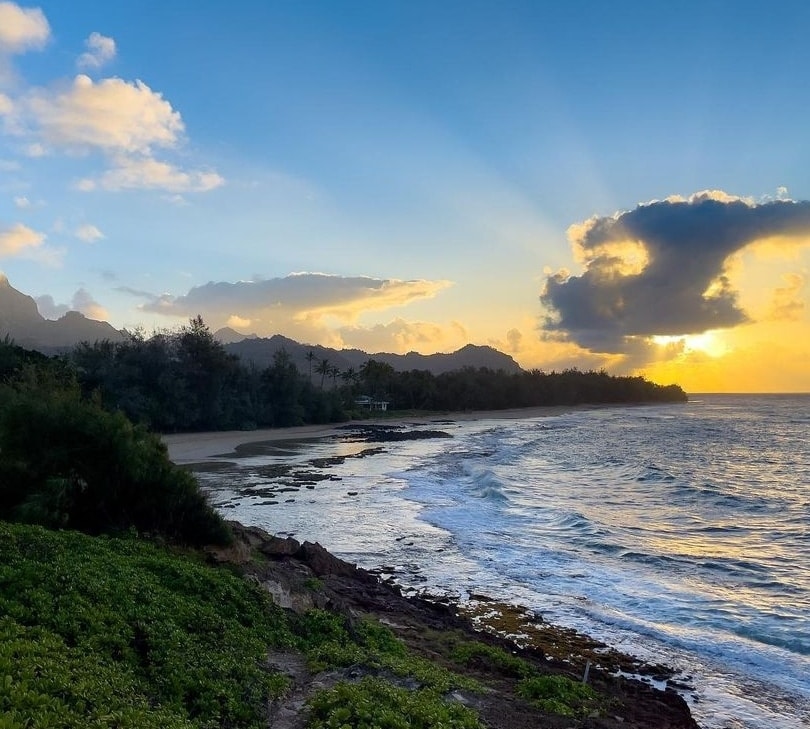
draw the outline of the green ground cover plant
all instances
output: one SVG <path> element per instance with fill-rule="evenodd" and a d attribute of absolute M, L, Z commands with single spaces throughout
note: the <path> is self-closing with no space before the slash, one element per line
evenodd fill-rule
<path fill-rule="evenodd" d="M 573 717 L 585 717 L 604 708 L 604 698 L 589 686 L 561 675 L 539 675 L 534 667 L 528 662 L 500 647 L 477 642 L 464 641 L 456 645 L 451 652 L 451 659 L 461 665 L 520 679 L 516 689 L 517 695 L 529 701 L 544 712 Z"/>
<path fill-rule="evenodd" d="M 305 654 L 313 671 L 355 666 L 390 676 L 330 690 L 313 696 L 312 726 L 337 726 L 335 717 L 355 716 L 357 726 L 388 728 L 440 726 L 455 729 L 477 728 L 473 713 L 442 698 L 451 690 L 481 686 L 410 652 L 388 628 L 373 620 L 350 621 L 345 616 L 318 609 L 297 616 L 279 609 L 264 591 L 229 570 L 206 565 L 198 559 L 136 538 L 93 537 L 72 531 L 50 531 L 38 526 L 0 522 L 0 699 L 0 729 L 21 729 L 28 726 L 158 728 L 263 727 L 268 701 L 283 695 L 290 685 L 287 677 L 268 671 L 264 664 L 269 649 L 298 650 Z M 371 723 L 362 724 L 369 701 L 375 705 Z M 404 679 L 419 689 L 411 692 L 394 685 Z"/>
<path fill-rule="evenodd" d="M 479 642 L 465 642 L 457 644 L 451 654 L 451 659 L 461 665 L 488 670 L 495 670 L 506 675 L 516 677 L 529 677 L 534 671 L 533 667 L 526 661 L 497 646 L 492 646 Z"/>
<path fill-rule="evenodd" d="M 482 690 L 482 686 L 474 680 L 459 675 L 427 659 L 411 654 L 391 630 L 378 622 L 370 620 L 362 620 L 352 625 L 344 616 L 321 610 L 312 610 L 294 620 L 292 629 L 298 637 L 299 645 L 307 656 L 310 669 L 314 672 L 355 665 L 361 665 L 378 670 L 384 670 L 397 677 L 414 679 L 421 687 L 443 694 L 455 689 Z"/>
<path fill-rule="evenodd" d="M 445 701 L 439 692 L 429 689 L 410 691 L 393 685 L 379 678 L 367 676 L 358 683 L 351 684 L 343 682 L 328 690 L 319 692 L 310 703 L 311 717 L 307 729 L 483 729 L 475 713 L 461 704 Z"/>
<path fill-rule="evenodd" d="M 0 728 L 30 726 L 19 718 L 36 715 L 44 718 L 33 726 L 186 727 L 261 727 L 268 699 L 285 690 L 287 679 L 269 672 L 263 666 L 269 646 L 288 647 L 295 643 L 284 614 L 263 591 L 228 571 L 209 567 L 136 539 L 91 538 L 76 532 L 51 532 L 40 527 L 0 523 L 0 646 Z"/>
<path fill-rule="evenodd" d="M 542 675 L 524 679 L 518 686 L 517 693 L 544 711 L 565 716 L 583 717 L 593 712 L 598 712 L 602 706 L 603 702 L 602 698 L 589 686 L 561 675 Z"/>

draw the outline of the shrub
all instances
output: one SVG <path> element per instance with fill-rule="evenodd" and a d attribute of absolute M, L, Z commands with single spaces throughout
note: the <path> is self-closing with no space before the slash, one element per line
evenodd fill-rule
<path fill-rule="evenodd" d="M 0 518 L 80 530 L 93 534 L 124 532 L 134 527 L 139 532 L 160 534 L 172 540 L 193 544 L 229 542 L 230 534 L 222 518 L 208 505 L 193 476 L 170 462 L 165 447 L 158 437 L 131 423 L 122 413 L 105 411 L 98 401 L 83 399 L 77 387 L 46 386 L 36 383 L 15 388 L 5 387 L 0 391 Z"/>

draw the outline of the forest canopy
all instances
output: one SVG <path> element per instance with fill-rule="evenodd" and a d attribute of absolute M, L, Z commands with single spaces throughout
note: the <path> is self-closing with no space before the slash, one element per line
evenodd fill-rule
<path fill-rule="evenodd" d="M 272 363 L 262 370 L 230 353 L 214 337 L 200 316 L 194 318 L 185 326 L 148 337 L 136 332 L 122 342 L 83 343 L 58 359 L 58 366 L 73 376 L 85 396 L 97 395 L 105 408 L 123 413 L 131 420 L 158 432 L 178 432 L 276 427 L 345 421 L 362 414 L 356 402 L 360 395 L 387 402 L 389 410 L 436 411 L 492 410 L 550 405 L 686 401 L 687 396 L 678 385 L 660 386 L 638 376 L 613 376 L 603 371 L 581 371 L 574 369 L 548 373 L 538 370 L 509 373 L 499 370 L 469 367 L 436 375 L 426 370 L 395 371 L 390 365 L 370 358 L 361 368 L 343 370 L 309 352 L 307 368 L 302 373 L 284 350 L 277 352 Z M 41 363 L 46 358 L 17 348 L 8 341 L 0 346 L 0 378 L 33 358 Z"/>

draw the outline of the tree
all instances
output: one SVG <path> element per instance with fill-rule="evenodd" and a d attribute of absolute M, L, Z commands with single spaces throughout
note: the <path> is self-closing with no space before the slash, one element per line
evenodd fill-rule
<path fill-rule="evenodd" d="M 329 375 L 332 379 L 333 384 L 332 389 L 336 389 L 336 380 L 340 373 L 340 369 L 336 366 L 330 366 L 329 371 Z"/>
<path fill-rule="evenodd" d="M 0 518 L 80 530 L 93 534 L 124 532 L 133 527 L 141 532 L 157 533 L 175 541 L 198 544 L 229 542 L 229 532 L 223 520 L 207 503 L 193 475 L 171 463 L 161 439 L 129 421 L 121 412 L 104 411 L 99 398 L 91 400 L 82 397 L 78 384 L 60 388 L 47 378 L 27 377 L 0 390 Z"/>
<path fill-rule="evenodd" d="M 396 374 L 394 368 L 389 364 L 370 359 L 360 367 L 360 377 L 368 390 L 368 394 L 376 398 L 381 398 L 385 397 L 389 389 L 391 383 Z"/>
<path fill-rule="evenodd" d="M 284 427 L 304 424 L 304 409 L 302 403 L 302 382 L 298 371 L 285 349 L 275 352 L 273 359 L 273 364 L 264 371 L 261 376 L 262 388 L 261 393 L 264 407 L 262 421 L 272 427 Z"/>
<path fill-rule="evenodd" d="M 324 358 L 325 359 L 320 360 L 318 364 L 315 369 L 316 373 L 321 374 L 321 380 L 320 387 L 323 391 L 324 380 L 327 375 L 330 371 L 330 364 L 328 359 Z"/>
<path fill-rule="evenodd" d="M 312 363 L 315 358 L 315 353 L 310 349 L 305 356 L 308 362 L 309 368 L 308 374 L 308 378 L 311 384 L 312 378 Z"/>

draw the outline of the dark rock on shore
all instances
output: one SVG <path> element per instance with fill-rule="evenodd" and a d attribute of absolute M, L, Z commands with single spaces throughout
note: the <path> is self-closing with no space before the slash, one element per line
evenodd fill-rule
<path fill-rule="evenodd" d="M 231 522 L 236 540 L 230 548 L 209 548 L 206 553 L 213 562 L 231 564 L 269 591 L 280 606 L 299 612 L 315 607 L 341 612 L 352 622 L 371 616 L 390 628 L 410 651 L 463 675 L 476 679 L 489 688 L 484 693 L 454 697 L 473 707 L 490 729 L 518 729 L 587 727 L 594 729 L 698 729 L 683 698 L 675 690 L 660 691 L 639 680 L 617 676 L 616 665 L 627 673 L 639 671 L 639 662 L 575 632 L 535 621 L 535 635 L 517 644 L 503 637 L 518 618 L 512 616 L 500 626 L 489 625 L 490 633 L 474 615 L 464 615 L 457 605 L 404 596 L 395 585 L 384 583 L 373 574 L 333 556 L 319 544 L 275 537 L 260 529 Z M 540 674 L 562 674 L 576 682 L 582 679 L 582 667 L 591 661 L 588 683 L 606 699 L 606 710 L 580 720 L 546 713 L 515 695 L 518 678 L 499 667 L 475 662 L 462 667 L 450 657 L 454 646 L 471 641 L 497 646 L 527 662 Z M 326 679 L 309 675 L 294 655 L 274 659 L 298 667 L 292 672 L 294 705 L 303 706 L 306 696 Z M 292 704 L 277 710 L 285 715 L 284 726 L 302 726 L 290 715 Z M 501 606 L 503 615 L 516 608 Z M 338 680 L 355 680 L 347 673 Z M 655 666 L 656 673 L 668 669 Z"/>
<path fill-rule="evenodd" d="M 403 426 L 380 424 L 366 424 L 362 425 L 347 425 L 340 428 L 351 432 L 345 438 L 350 441 L 376 443 L 430 439 L 441 438 L 452 438 L 451 434 L 441 430 L 427 429 L 408 429 Z"/>

